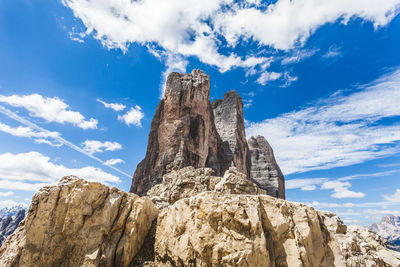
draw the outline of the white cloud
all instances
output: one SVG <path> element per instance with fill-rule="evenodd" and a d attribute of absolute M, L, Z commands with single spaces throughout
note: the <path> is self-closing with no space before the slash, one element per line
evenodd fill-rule
<path fill-rule="evenodd" d="M 285 183 L 285 188 L 288 189 L 294 189 L 308 187 L 312 186 L 319 185 L 329 180 L 329 178 L 303 178 L 305 179 L 300 178 L 298 179 L 294 179 L 286 180 Z"/>
<path fill-rule="evenodd" d="M 322 184 L 321 189 L 333 189 L 334 193 L 331 196 L 334 198 L 361 198 L 365 197 L 365 193 L 361 192 L 357 192 L 351 191 L 347 188 L 351 187 L 351 186 L 350 182 L 332 181 L 327 181 Z"/>
<path fill-rule="evenodd" d="M 299 110 L 284 114 L 272 119 L 267 119 L 258 123 L 251 123 L 246 130 L 248 136 L 262 135 L 266 137 L 273 148 L 282 171 L 286 174 L 321 169 L 327 169 L 340 166 L 346 166 L 377 158 L 395 154 L 399 151 L 396 145 L 400 140 L 400 124 L 382 124 L 376 123 L 381 119 L 400 115 L 400 68 L 367 85 L 360 86 L 358 91 L 347 96 L 338 93 L 324 100 Z"/>
<path fill-rule="evenodd" d="M 98 121 L 92 118 L 86 120 L 84 116 L 78 112 L 69 110 L 69 106 L 65 102 L 60 99 L 56 97 L 52 98 L 42 96 L 38 94 L 32 94 L 30 95 L 14 95 L 8 96 L 0 95 L 0 102 L 6 103 L 12 106 L 17 107 L 22 107 L 29 111 L 31 116 L 38 117 L 50 122 L 65 123 L 70 123 L 83 129 L 93 129 L 97 128 Z"/>
<path fill-rule="evenodd" d="M 1 113 L 14 120 L 22 124 L 31 128 L 36 131 L 41 132 L 49 132 L 49 131 L 28 120 L 24 118 L 23 118 L 14 112 L 0 105 L 0 113 Z M 65 145 L 82 154 L 102 164 L 106 163 L 105 162 L 99 158 L 90 153 L 76 145 L 65 139 L 60 136 L 57 136 L 53 138 L 56 143 L 54 145 L 58 146 L 59 144 Z M 108 167 L 116 171 L 125 176 L 130 177 L 132 176 L 128 174 L 113 166 L 108 165 Z"/>
<path fill-rule="evenodd" d="M 58 143 L 54 143 L 47 139 L 46 138 L 56 139 L 56 138 L 60 137 L 60 132 L 40 131 L 35 130 L 30 127 L 25 127 L 19 126 L 15 128 L 0 122 L 0 131 L 10 134 L 14 136 L 21 137 L 33 138 L 36 143 L 44 143 L 53 146 L 58 147 L 62 145 L 63 144 Z"/>
<path fill-rule="evenodd" d="M 91 154 L 104 152 L 105 151 L 113 151 L 122 149 L 122 145 L 116 142 L 108 142 L 110 141 L 103 142 L 95 140 L 86 140 L 86 141 L 82 143 L 83 149 L 89 153 Z"/>
<path fill-rule="evenodd" d="M 314 185 L 309 185 L 301 187 L 301 190 L 304 191 L 311 191 L 316 190 L 316 186 Z"/>
<path fill-rule="evenodd" d="M 126 125 L 130 126 L 132 124 L 136 126 L 141 127 L 142 126 L 141 121 L 144 116 L 144 114 L 141 109 L 140 106 L 136 105 L 135 107 L 130 109 L 127 113 L 121 116 L 122 115 L 118 115 L 118 120 L 119 120 L 123 121 Z"/>
<path fill-rule="evenodd" d="M 110 159 L 108 160 L 103 164 L 106 165 L 110 166 L 122 163 L 125 163 L 125 161 L 121 159 Z"/>
<path fill-rule="evenodd" d="M 270 81 L 274 81 L 280 78 L 282 75 L 281 73 L 271 72 L 265 72 L 260 75 L 261 76 L 257 79 L 257 83 L 262 84 L 260 85 L 265 85 L 266 83 Z"/>
<path fill-rule="evenodd" d="M 0 192 L 0 197 L 5 197 L 13 195 L 15 193 L 12 191 L 8 191 L 6 192 Z"/>
<path fill-rule="evenodd" d="M 38 152 L 27 152 L 29 153 L 12 154 L 10 153 L 0 154 L 0 189 L 34 191 L 45 185 L 53 183 L 60 179 L 62 176 L 73 175 L 91 181 L 97 181 L 105 183 L 109 182 L 114 183 L 120 182 L 119 178 L 100 169 L 91 166 L 80 168 L 70 168 L 50 162 L 50 158 Z"/>
<path fill-rule="evenodd" d="M 400 189 L 397 189 L 393 195 L 385 195 L 383 196 L 385 200 L 392 202 L 400 202 Z"/>
<path fill-rule="evenodd" d="M 125 109 L 126 107 L 126 106 L 120 103 L 107 103 L 99 99 L 97 99 L 97 101 L 103 104 L 106 108 L 110 108 L 114 110 L 115 111 L 121 111 Z"/>
<path fill-rule="evenodd" d="M 186 58 L 195 55 L 201 62 L 217 67 L 223 72 L 235 67 L 251 68 L 267 63 L 270 59 L 257 53 L 264 47 L 283 50 L 288 50 L 294 47 L 303 45 L 310 35 L 322 25 L 339 21 L 346 24 L 351 18 L 360 18 L 365 21 L 371 21 L 376 28 L 388 24 L 398 12 L 399 0 L 386 0 L 382 1 L 370 0 L 324 0 L 299 0 L 295 1 L 279 0 L 274 3 L 264 4 L 255 0 L 243 2 L 228 0 L 147 0 L 137 1 L 115 0 L 92 1 L 80 0 L 63 0 L 63 4 L 71 9 L 76 17 L 81 19 L 86 28 L 85 35 L 91 34 L 109 48 L 119 48 L 125 51 L 131 42 L 150 46 L 153 54 L 160 55 L 154 52 L 154 46 L 170 55 L 178 55 Z M 239 56 L 237 47 L 251 41 L 257 49 L 248 49 Z"/>

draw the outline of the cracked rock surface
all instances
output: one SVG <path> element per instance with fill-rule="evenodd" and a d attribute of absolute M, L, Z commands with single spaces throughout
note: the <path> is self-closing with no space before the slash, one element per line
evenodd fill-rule
<path fill-rule="evenodd" d="M 13 235 L 7 238 L 0 250 L 0 266 L 129 266 L 135 255 L 141 247 L 153 220 L 157 217 L 158 211 L 150 199 L 121 191 L 114 187 L 110 188 L 99 183 L 90 182 L 71 176 L 61 178 L 58 184 L 42 188 L 34 196 L 26 218 L 21 223 Z"/>

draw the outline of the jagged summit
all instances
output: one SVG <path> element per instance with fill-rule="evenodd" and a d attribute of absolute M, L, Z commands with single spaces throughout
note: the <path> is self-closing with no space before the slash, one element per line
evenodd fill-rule
<path fill-rule="evenodd" d="M 156 110 L 151 126 L 145 159 L 140 162 L 135 172 L 130 192 L 144 195 L 153 186 L 162 182 L 162 176 L 168 172 L 190 166 L 197 168 L 211 168 L 216 176 L 221 176 L 232 166 L 256 183 L 269 194 L 276 197 L 284 198 L 284 178 L 274 158 L 272 150 L 269 145 L 252 146 L 253 152 L 250 151 L 249 146 L 246 140 L 243 113 L 243 104 L 240 95 L 235 91 L 230 91 L 225 94 L 223 99 L 219 99 L 210 103 L 210 77 L 201 70 L 195 69 L 189 74 L 171 73 L 167 79 L 164 98 L 160 102 Z"/>

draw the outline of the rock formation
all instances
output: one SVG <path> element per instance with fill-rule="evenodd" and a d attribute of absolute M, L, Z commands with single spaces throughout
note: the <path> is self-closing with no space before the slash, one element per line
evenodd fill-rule
<path fill-rule="evenodd" d="M 209 168 L 186 167 L 164 175 L 163 181 L 148 192 L 154 202 L 163 204 L 156 223 L 154 219 L 158 212 L 149 198 L 122 192 L 117 189 L 71 177 L 64 177 L 58 185 L 45 187 L 35 194 L 27 216 L 12 235 L 7 238 L 0 250 L 0 266 L 146 266 L 150 267 L 177 266 L 305 266 L 400 266 L 400 253 L 385 248 L 385 240 L 367 229 L 355 226 L 346 227 L 338 217 L 331 213 L 322 212 L 303 204 L 290 202 L 266 195 L 243 174 L 231 167 L 223 177 L 212 176 Z"/>
<path fill-rule="evenodd" d="M 400 216 L 388 215 L 386 216 L 385 216 L 381 219 L 380 223 L 375 223 L 369 226 L 368 228 L 372 231 L 376 233 L 384 238 L 388 240 L 388 246 L 395 250 L 400 251 Z"/>
<path fill-rule="evenodd" d="M 21 221 L 24 219 L 26 210 L 23 208 L 21 208 L 10 214 L 8 213 L 2 217 L 0 219 L 0 246 L 7 237 L 13 233 Z"/>
<path fill-rule="evenodd" d="M 262 189 L 266 190 L 268 195 L 280 198 L 285 199 L 285 190 L 284 177 L 275 159 L 272 148 L 267 141 L 263 136 L 259 136 L 255 137 L 251 137 L 248 141 L 249 148 L 251 157 L 251 164 L 250 175 L 251 179 L 257 183 Z"/>
<path fill-rule="evenodd" d="M 192 167 L 186 167 L 184 168 L 164 175 L 162 183 L 155 186 L 150 189 L 147 194 L 157 206 L 157 207 L 161 209 L 173 204 L 180 199 L 194 196 L 202 192 L 213 191 L 234 194 L 265 194 L 266 192 L 247 179 L 246 175 L 239 172 L 233 167 L 226 171 L 223 177 L 212 176 L 213 170 L 209 168 L 200 168 L 196 169 Z"/>
<path fill-rule="evenodd" d="M 160 101 L 153 119 L 151 127 L 146 155 L 144 160 L 138 166 L 135 172 L 132 184 L 130 191 L 143 196 L 153 185 L 161 183 L 163 174 L 175 169 L 183 168 L 187 166 L 200 167 L 209 167 L 213 169 L 217 175 L 222 175 L 229 167 L 229 163 L 226 157 L 225 152 L 224 145 L 216 130 L 212 109 L 209 101 L 210 93 L 210 85 L 209 76 L 198 70 L 194 70 L 191 74 L 181 74 L 174 72 L 169 75 L 166 83 L 166 87 L 164 99 Z"/>
<path fill-rule="evenodd" d="M 225 153 L 227 157 L 229 164 L 236 167 L 238 171 L 245 174 L 249 177 L 250 175 L 250 157 L 246 140 L 244 123 L 242 99 L 236 91 L 230 91 L 224 95 L 222 100 L 219 99 L 212 102 L 213 113 L 214 115 L 214 122 L 219 135 L 224 143 Z"/>
<path fill-rule="evenodd" d="M 98 183 L 87 182 L 71 176 L 62 178 L 57 185 L 45 187 L 38 191 L 34 196 L 26 218 L 21 223 L 15 232 L 7 238 L 0 250 L 0 266 L 129 266 L 138 251 L 141 247 L 147 233 L 157 215 L 158 211 L 150 199 L 137 197 L 137 195 L 123 192 L 114 187 L 110 188 Z"/>
<path fill-rule="evenodd" d="M 383 239 L 364 228 L 354 226 L 346 227 L 338 217 L 331 213 L 322 212 L 303 204 L 295 203 L 268 196 L 254 190 L 244 191 L 220 190 L 224 188 L 231 188 L 231 184 L 240 184 L 244 181 L 251 183 L 246 177 L 233 170 L 227 171 L 224 178 L 210 176 L 209 169 L 186 168 L 166 175 L 162 184 L 157 185 L 157 189 L 153 188 L 149 193 L 158 192 L 158 197 L 164 198 L 164 204 L 174 197 L 160 213 L 158 218 L 154 248 L 154 266 L 398 266 L 400 262 L 400 254 L 386 248 Z"/>
<path fill-rule="evenodd" d="M 269 194 L 277 197 L 284 198 L 284 178 L 274 158 L 272 150 L 266 141 L 252 138 L 260 143 L 255 142 L 251 147 L 254 151 L 250 151 L 246 140 L 243 113 L 243 104 L 240 96 L 234 90 L 225 94 L 223 99 L 210 103 L 210 85 L 209 76 L 197 69 L 190 74 L 171 73 L 168 77 L 164 99 L 160 101 L 154 116 L 151 126 L 145 159 L 139 163 L 134 175 L 130 192 L 144 195 L 153 186 L 162 182 L 162 177 L 165 173 L 188 166 L 192 166 L 196 168 L 205 167 L 212 168 L 215 176 L 222 176 L 227 169 L 233 166 L 240 172 L 245 174 L 247 178 L 254 181 Z"/>

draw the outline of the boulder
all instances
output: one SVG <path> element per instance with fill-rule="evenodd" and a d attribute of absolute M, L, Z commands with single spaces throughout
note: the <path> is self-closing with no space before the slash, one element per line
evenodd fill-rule
<path fill-rule="evenodd" d="M 0 250 L 0 266 L 129 266 L 142 244 L 153 221 L 157 216 L 158 210 L 150 199 L 121 191 L 114 187 L 110 188 L 99 183 L 90 182 L 71 176 L 62 178 L 55 186 L 47 186 L 38 191 L 34 196 L 26 218 L 20 224 L 16 231 L 7 238 Z"/>

